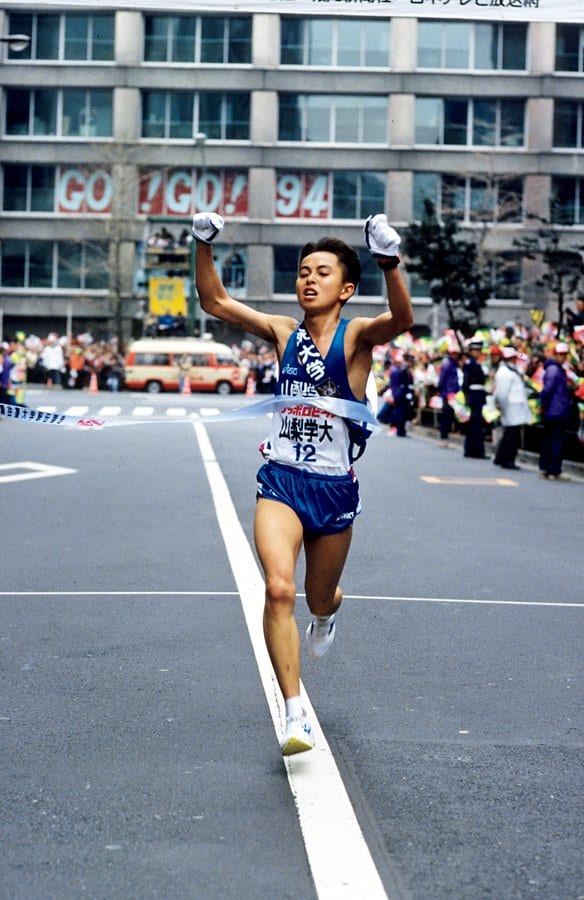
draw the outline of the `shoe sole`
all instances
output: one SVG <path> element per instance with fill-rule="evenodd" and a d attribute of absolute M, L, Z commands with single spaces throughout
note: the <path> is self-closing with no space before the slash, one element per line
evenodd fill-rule
<path fill-rule="evenodd" d="M 283 756 L 289 756 L 308 751 L 313 749 L 313 744 L 307 742 L 295 737 L 288 739 L 285 745 L 281 748 Z"/>

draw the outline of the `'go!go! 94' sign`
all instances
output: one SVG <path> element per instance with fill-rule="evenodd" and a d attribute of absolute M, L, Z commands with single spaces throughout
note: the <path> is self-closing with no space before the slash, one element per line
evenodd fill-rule
<path fill-rule="evenodd" d="M 190 216 L 196 211 L 210 211 L 229 216 L 246 216 L 248 212 L 248 180 L 247 173 L 229 170 L 211 171 L 185 169 L 167 170 L 154 169 L 142 171 L 140 178 L 138 213 L 147 216 L 163 215 L 168 216 Z"/>

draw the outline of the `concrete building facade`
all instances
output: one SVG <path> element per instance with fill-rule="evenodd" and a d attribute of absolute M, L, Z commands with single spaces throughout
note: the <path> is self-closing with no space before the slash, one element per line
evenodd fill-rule
<path fill-rule="evenodd" d="M 222 15 L 165 4 L 163 12 L 85 4 L 82 11 L 44 3 L 43 8 L 10 6 L 0 13 L 0 34 L 30 34 L 30 47 L 18 54 L 3 43 L 0 69 L 1 139 L 0 148 L 0 307 L 5 335 L 21 327 L 42 335 L 70 318 L 78 330 L 101 323 L 111 330 L 116 310 L 128 324 L 152 301 L 154 276 L 164 299 L 177 285 L 190 297 L 190 265 L 178 249 L 170 262 L 152 256 L 147 239 L 164 226 L 179 245 L 196 209 L 216 210 L 228 220 L 215 253 L 229 291 L 261 309 L 289 314 L 294 310 L 294 274 L 298 251 L 305 242 L 332 233 L 361 248 L 363 218 L 383 209 L 399 231 L 419 217 L 424 196 L 442 213 L 455 211 L 467 232 L 480 239 L 492 270 L 493 290 L 484 319 L 495 326 L 511 318 L 527 321 L 533 308 L 556 312 L 536 277 L 535 264 L 516 250 L 512 240 L 534 228 L 536 214 L 551 222 L 565 248 L 584 246 L 584 25 L 541 21 L 507 22 L 489 19 L 292 15 L 244 11 Z M 363 314 L 375 314 L 383 305 L 381 277 L 363 249 L 364 280 L 354 303 Z M 417 327 L 436 325 L 426 285 L 410 279 Z"/>

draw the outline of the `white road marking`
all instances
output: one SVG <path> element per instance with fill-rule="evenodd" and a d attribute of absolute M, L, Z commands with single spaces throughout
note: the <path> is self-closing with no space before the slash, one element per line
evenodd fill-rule
<path fill-rule="evenodd" d="M 137 416 L 149 416 L 153 415 L 154 411 L 154 407 L 150 406 L 137 406 L 132 410 L 132 415 Z"/>
<path fill-rule="evenodd" d="M 519 483 L 509 478 L 497 477 L 447 476 L 421 476 L 421 480 L 428 484 L 443 485 L 459 485 L 482 486 L 518 487 Z"/>
<path fill-rule="evenodd" d="M 312 752 L 285 759 L 289 782 L 297 808 L 309 863 L 319 900 L 337 900 L 344 897 L 365 897 L 369 900 L 387 900 L 387 896 L 366 843 L 328 744 L 303 685 L 301 686 L 303 701 L 313 727 L 316 745 Z M 193 422 L 214 502 L 218 522 L 241 598 L 242 606 L 265 694 L 277 734 L 283 731 L 284 705 L 266 649 L 262 626 L 264 583 L 232 501 L 231 496 L 205 428 L 200 422 Z"/>
<path fill-rule="evenodd" d="M 4 475 L 0 474 L 0 483 L 6 483 L 37 479 L 41 478 L 54 477 L 69 474 L 75 474 L 79 471 L 76 469 L 44 464 L 28 461 L 5 464 L 0 465 L 0 473 L 8 470 L 20 470 L 13 474 Z"/>
<path fill-rule="evenodd" d="M 86 414 L 89 410 L 89 406 L 77 406 L 73 405 L 65 411 L 65 415 L 80 416 Z"/>
<path fill-rule="evenodd" d="M 35 407 L 38 411 L 50 413 L 52 413 L 56 412 L 57 407 L 53 405 L 40 405 L 36 407 Z"/>
<path fill-rule="evenodd" d="M 358 595 L 344 594 L 344 598 L 348 600 L 366 601 L 387 601 L 391 602 L 420 603 L 485 605 L 554 608 L 584 608 L 584 603 L 557 601 L 521 601 L 494 599 L 446 598 L 414 597 L 379 595 Z M 15 596 L 112 597 L 136 596 L 151 597 L 186 597 L 190 596 L 197 597 L 239 596 L 240 591 L 225 591 L 205 590 L 201 591 L 151 590 L 119 591 L 115 590 L 99 591 L 49 591 L 0 591 L 0 596 Z M 305 596 L 299 592 L 298 597 Z"/>
<path fill-rule="evenodd" d="M 172 417 L 182 417 L 186 416 L 186 408 L 169 407 L 166 411 L 167 416 Z"/>
<path fill-rule="evenodd" d="M 119 406 L 103 406 L 99 411 L 98 415 L 103 416 L 117 416 L 122 412 L 122 408 Z"/>

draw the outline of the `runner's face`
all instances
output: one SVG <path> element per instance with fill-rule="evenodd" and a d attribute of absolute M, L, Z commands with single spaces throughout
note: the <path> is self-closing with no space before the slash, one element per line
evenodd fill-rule
<path fill-rule="evenodd" d="M 339 302 L 348 300 L 354 291 L 354 285 L 345 279 L 344 269 L 336 255 L 327 251 L 317 251 L 305 257 L 301 262 L 296 283 L 297 298 L 302 308 L 306 310 L 321 309 Z"/>

